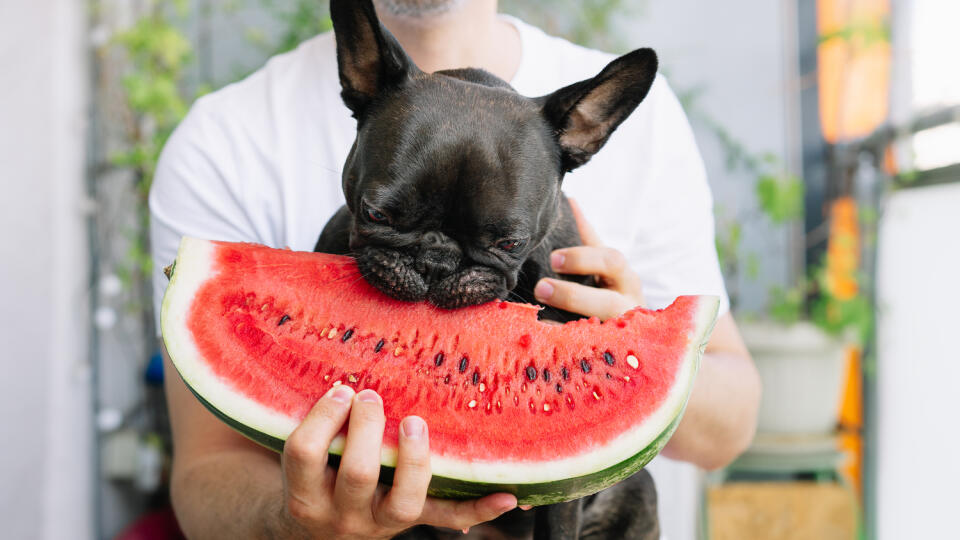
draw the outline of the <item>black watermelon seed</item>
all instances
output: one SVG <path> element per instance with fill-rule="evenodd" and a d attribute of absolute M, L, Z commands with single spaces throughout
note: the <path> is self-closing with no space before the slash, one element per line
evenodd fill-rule
<path fill-rule="evenodd" d="M 439 367 L 443 364 L 444 360 L 444 354 L 441 352 L 436 355 L 434 360 L 435 366 Z"/>
<path fill-rule="evenodd" d="M 290 316 L 286 314 L 284 314 L 280 319 L 278 323 L 277 322 L 277 326 L 280 326 L 290 320 Z"/>
<path fill-rule="evenodd" d="M 555 387 L 557 392 L 560 393 L 562 393 L 562 388 L 561 384 L 557 383 Z"/>
<path fill-rule="evenodd" d="M 562 377 L 565 381 L 569 379 L 569 373 L 566 367 L 565 366 L 561 368 L 561 373 Z"/>
<path fill-rule="evenodd" d="M 462 357 L 459 363 L 459 367 L 458 368 L 461 373 L 465 372 L 467 368 L 468 364 L 468 358 L 466 357 Z"/>
<path fill-rule="evenodd" d="M 580 365 L 584 373 L 589 373 L 591 368 L 589 363 L 585 359 L 581 359 Z"/>
<path fill-rule="evenodd" d="M 348 329 L 343 335 L 341 338 L 341 341 L 344 342 L 348 341 L 352 336 L 354 332 L 354 330 L 352 329 Z"/>
<path fill-rule="evenodd" d="M 607 379 L 612 379 L 612 375 L 610 373 L 606 373 L 606 375 L 605 375 Z"/>
<path fill-rule="evenodd" d="M 608 352 L 603 352 L 603 357 L 607 364 L 612 366 L 615 362 L 615 360 L 612 354 Z"/>
<path fill-rule="evenodd" d="M 381 339 L 377 344 L 375 347 L 375 352 L 380 352 L 383 347 L 385 343 L 384 339 Z"/>
<path fill-rule="evenodd" d="M 549 382 L 550 380 L 550 375 L 549 370 L 545 368 L 543 371 L 543 377 L 545 382 Z"/>
<path fill-rule="evenodd" d="M 535 368 L 529 365 L 526 369 L 526 375 L 527 377 L 530 381 L 534 381 L 537 377 L 537 372 Z"/>
<path fill-rule="evenodd" d="M 472 383 L 473 385 L 477 385 L 479 383 L 480 377 L 479 373 L 480 372 L 476 371 L 473 374 L 472 379 Z"/>

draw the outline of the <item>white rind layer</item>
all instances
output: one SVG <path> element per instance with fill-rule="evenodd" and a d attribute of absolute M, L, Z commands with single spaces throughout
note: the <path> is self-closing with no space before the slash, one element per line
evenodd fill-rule
<path fill-rule="evenodd" d="M 718 297 L 702 296 L 696 315 L 696 324 L 689 336 L 690 343 L 676 378 L 684 383 L 674 385 L 661 405 L 641 424 L 606 444 L 595 448 L 585 448 L 582 454 L 551 461 L 521 462 L 466 462 L 460 459 L 436 455 L 431 456 L 431 467 L 434 475 L 481 483 L 544 483 L 591 474 L 625 461 L 646 447 L 660 435 L 683 410 L 692 386 L 702 352 L 715 320 L 719 304 Z M 264 434 L 284 440 L 300 422 L 291 417 L 278 413 L 243 395 L 214 373 L 202 359 L 186 323 L 186 316 L 196 293 L 205 281 L 215 275 L 212 269 L 215 246 L 208 241 L 185 237 L 181 242 L 174 272 L 164 297 L 161 312 L 161 323 L 163 338 L 169 354 L 180 375 L 191 388 L 213 406 L 236 421 Z M 384 448 L 381 452 L 381 465 L 394 467 L 396 463 L 396 448 Z M 343 436 L 337 436 L 329 451 L 340 455 L 344 446 Z"/>
<path fill-rule="evenodd" d="M 216 273 L 213 269 L 215 245 L 211 242 L 184 236 L 180 244 L 173 274 L 164 296 L 161 308 L 161 326 L 163 339 L 169 355 L 180 375 L 188 385 L 210 403 L 222 411 L 238 415 L 238 420 L 266 434 L 283 439 L 299 424 L 295 419 L 276 412 L 240 394 L 212 371 L 202 358 L 187 325 L 187 314 L 197 292 L 206 280 L 215 277 Z"/>

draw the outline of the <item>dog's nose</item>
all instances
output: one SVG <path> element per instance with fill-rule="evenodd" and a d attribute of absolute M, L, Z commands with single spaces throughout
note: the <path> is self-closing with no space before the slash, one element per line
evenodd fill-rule
<path fill-rule="evenodd" d="M 439 280 L 453 273 L 457 268 L 460 262 L 461 254 L 460 248 L 456 241 L 439 231 L 427 231 L 421 235 L 420 240 L 415 257 L 416 261 L 416 270 L 430 282 Z"/>
<path fill-rule="evenodd" d="M 459 254 L 453 250 L 445 249 L 423 249 L 417 257 L 415 268 L 428 282 L 432 282 L 440 280 L 456 271 L 459 264 Z"/>

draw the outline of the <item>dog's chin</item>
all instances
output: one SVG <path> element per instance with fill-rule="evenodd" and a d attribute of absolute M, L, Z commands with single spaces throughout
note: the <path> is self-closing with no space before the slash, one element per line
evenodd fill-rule
<path fill-rule="evenodd" d="M 436 306 L 447 309 L 452 309 L 474 305 L 505 298 L 507 294 L 506 280 L 503 275 L 490 268 L 481 266 L 474 266 L 459 271 L 433 284 L 430 288 L 428 299 Z"/>
<path fill-rule="evenodd" d="M 361 250 L 356 258 L 358 267 L 364 279 L 382 292 L 398 300 L 414 302 L 426 299 L 430 289 L 428 283 L 421 274 L 414 269 L 414 258 L 396 251 L 366 247 Z"/>
<path fill-rule="evenodd" d="M 507 294 L 506 277 L 495 269 L 478 265 L 459 269 L 447 276 L 431 281 L 416 270 L 416 261 L 413 257 L 394 250 L 367 247 L 361 250 L 356 260 L 361 273 L 368 283 L 387 295 L 399 300 L 413 302 L 426 300 L 441 308 L 454 309 L 474 305 L 505 298 Z"/>

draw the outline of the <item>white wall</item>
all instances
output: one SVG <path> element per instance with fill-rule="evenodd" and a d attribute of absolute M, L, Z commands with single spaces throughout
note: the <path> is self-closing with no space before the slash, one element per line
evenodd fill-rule
<path fill-rule="evenodd" d="M 960 393 L 956 390 L 960 374 L 960 353 L 957 346 L 957 305 L 960 301 L 960 246 L 956 239 L 960 226 L 960 184 L 897 191 L 888 200 L 882 215 L 879 243 L 877 310 L 877 404 L 877 527 L 879 540 L 910 538 L 945 538 L 955 530 L 956 485 L 960 479 L 960 463 L 956 456 L 960 443 L 957 415 L 960 410 Z"/>
<path fill-rule="evenodd" d="M 0 341 L 3 345 L 4 376 L 0 378 L 0 520 L 5 538 L 83 539 L 92 537 L 88 374 L 86 352 L 86 302 L 87 250 L 82 209 L 85 141 L 86 66 L 84 32 L 84 3 L 73 0 L 32 0 L 30 2 L 0 2 L 0 131 L 0 179 L 0 282 L 6 310 L 0 322 Z"/>

